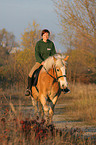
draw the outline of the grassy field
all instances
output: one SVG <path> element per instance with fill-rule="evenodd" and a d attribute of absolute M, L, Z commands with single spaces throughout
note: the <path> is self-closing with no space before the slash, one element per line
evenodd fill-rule
<path fill-rule="evenodd" d="M 84 138 L 82 135 L 82 130 L 81 130 L 77 128 L 76 129 L 72 128 L 70 130 L 67 128 L 63 128 L 62 130 L 54 128 L 54 129 L 45 128 L 45 126 L 41 126 L 39 123 L 39 131 L 38 128 L 38 123 L 37 119 L 36 122 L 32 124 L 32 117 L 34 117 L 34 113 L 32 111 L 28 112 L 28 110 L 25 114 L 26 109 L 22 112 L 22 108 L 26 108 L 30 107 L 32 103 L 31 104 L 31 99 L 24 96 L 24 92 L 25 92 L 24 88 L 19 88 L 19 90 L 15 87 L 10 88 L 12 89 L 5 89 L 7 90 L 0 89 L 0 139 L 0 143 L 3 145 L 9 144 L 16 145 L 41 144 L 53 144 L 60 145 L 67 144 L 65 145 L 76 144 L 81 144 L 79 145 L 89 144 L 87 145 L 95 144 L 96 139 L 96 135 L 93 137 Z M 68 121 L 78 121 L 83 123 L 83 125 L 89 125 L 96 128 L 96 85 L 94 84 L 84 85 L 86 84 L 69 84 L 69 87 L 71 91 L 69 94 L 65 94 L 65 96 L 62 92 L 58 100 L 57 105 L 64 104 L 64 107 L 60 108 L 58 106 L 55 110 L 55 114 L 59 114 L 64 115 L 64 116 L 63 120 Z M 28 127 L 30 128 L 26 128 L 26 126 Z"/>
<path fill-rule="evenodd" d="M 63 95 L 63 92 L 57 103 L 59 104 L 62 103 L 66 104 L 66 107 L 64 109 L 64 113 L 66 117 L 67 121 L 70 117 L 71 120 L 81 121 L 85 123 L 86 124 L 96 125 L 96 85 L 94 84 L 84 85 L 86 84 L 74 84 L 76 85 L 71 84 L 69 85 L 70 87 L 71 93 L 69 94 Z"/>

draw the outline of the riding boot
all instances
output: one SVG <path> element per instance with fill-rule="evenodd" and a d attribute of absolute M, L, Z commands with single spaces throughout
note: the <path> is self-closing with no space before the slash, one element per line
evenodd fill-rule
<path fill-rule="evenodd" d="M 32 91 L 31 93 L 32 81 L 32 77 L 31 79 L 28 75 L 28 86 L 25 93 L 25 96 L 27 96 L 31 95 Z"/>

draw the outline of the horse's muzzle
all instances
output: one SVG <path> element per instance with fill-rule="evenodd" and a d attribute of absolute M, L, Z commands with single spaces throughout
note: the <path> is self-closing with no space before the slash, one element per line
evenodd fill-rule
<path fill-rule="evenodd" d="M 66 87 L 66 89 L 61 89 L 61 92 L 62 90 L 65 94 L 71 91 Z"/>
<path fill-rule="evenodd" d="M 67 88 L 67 85 L 62 84 L 61 87 L 62 91 L 63 90 Z"/>

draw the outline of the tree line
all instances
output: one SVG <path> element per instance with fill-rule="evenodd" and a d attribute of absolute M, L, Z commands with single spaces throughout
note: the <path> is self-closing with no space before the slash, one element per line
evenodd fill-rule
<path fill-rule="evenodd" d="M 24 29 L 24 34 L 22 34 L 21 41 L 21 43 L 17 45 L 16 41 L 14 46 L 13 44 L 11 49 L 10 50 L 10 45 L 6 45 L 6 43 L 7 35 L 6 37 L 4 32 L 3 34 L 3 31 L 9 33 L 7 34 L 11 35 L 11 33 L 4 29 L 3 28 L 0 32 L 0 36 L 2 36 L 0 40 L 0 59 L 0 85 L 5 87 L 9 86 L 9 84 L 13 85 L 16 84 L 20 85 L 21 84 L 26 85 L 28 74 L 32 66 L 34 65 L 35 61 L 35 45 L 37 41 L 38 40 L 40 39 L 40 35 L 41 31 L 39 28 L 39 25 L 34 22 L 32 26 L 28 26 L 28 29 L 27 27 L 25 31 Z M 14 49 L 16 50 L 12 52 L 13 47 L 14 48 L 20 48 L 18 49 Z M 4 40 L 5 39 L 5 41 L 6 42 L 2 43 Z M 13 39 L 10 39 L 10 41 L 13 41 Z M 3 38 L 4 36 L 4 39 Z M 20 49 L 21 48 L 23 49 Z"/>
<path fill-rule="evenodd" d="M 55 6 L 55 10 L 57 14 L 60 25 L 62 29 L 62 31 L 59 36 L 60 40 L 60 41 L 67 49 L 67 53 L 68 53 L 70 57 L 68 65 L 68 78 L 71 79 L 69 80 L 74 82 L 79 81 L 81 81 L 86 83 L 91 82 L 95 82 L 96 84 L 96 0 L 53 0 Z"/>
<path fill-rule="evenodd" d="M 60 44 L 61 42 L 65 49 L 66 47 L 66 52 L 62 52 L 66 55 L 69 55 L 69 57 L 67 69 L 67 75 L 68 81 L 72 82 L 95 83 L 96 83 L 96 18 L 95 14 L 96 10 L 95 5 L 96 7 L 96 1 L 94 0 L 79 0 L 75 1 L 75 0 L 70 1 L 64 0 L 53 0 L 54 2 L 55 8 L 62 31 L 58 36 L 60 40 Z M 5 29 L 0 30 L 0 85 L 6 87 L 4 86 L 8 87 L 10 83 L 11 85 L 18 84 L 18 87 L 20 84 L 25 85 L 26 85 L 27 81 L 27 77 L 30 70 L 33 65 L 34 65 L 35 61 L 35 46 L 37 41 L 41 38 L 40 36 L 41 30 L 39 24 L 37 24 L 33 20 L 33 25 L 29 25 L 26 29 L 22 35 L 20 44 L 19 44 L 15 41 L 15 37 L 14 34 L 9 32 Z M 11 52 L 14 47 L 18 47 L 23 49 L 16 49 L 14 53 Z M 54 37 L 54 33 L 51 38 L 53 41 Z"/>

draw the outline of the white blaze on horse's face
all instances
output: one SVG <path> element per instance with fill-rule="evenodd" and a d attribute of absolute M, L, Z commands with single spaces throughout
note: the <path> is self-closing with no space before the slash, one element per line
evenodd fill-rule
<path fill-rule="evenodd" d="M 62 61 L 60 62 L 60 60 L 57 62 L 57 66 L 60 66 L 60 67 L 56 67 L 57 77 L 58 78 L 58 81 L 60 83 L 60 87 L 61 89 L 65 89 L 68 86 L 67 79 L 66 79 L 66 68 L 65 68 L 65 64 Z M 60 64 L 58 65 L 58 64 Z M 61 64 L 61 65 L 60 65 Z"/>
<path fill-rule="evenodd" d="M 66 76 L 65 66 L 64 65 L 61 69 L 63 77 L 61 77 L 60 84 L 61 88 L 63 89 L 67 87 L 68 85 L 67 81 Z"/>

